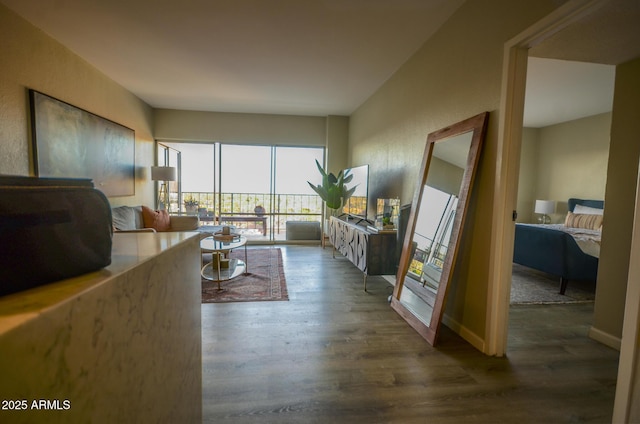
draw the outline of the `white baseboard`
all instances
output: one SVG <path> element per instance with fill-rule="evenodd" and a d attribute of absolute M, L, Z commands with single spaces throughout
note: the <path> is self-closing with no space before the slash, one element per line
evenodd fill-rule
<path fill-rule="evenodd" d="M 484 352 L 485 345 L 485 341 L 475 333 L 459 323 L 459 322 L 446 315 L 443 318 L 443 324 L 444 324 L 481 352 Z M 588 334 L 589 337 L 607 346 L 620 351 L 621 345 L 621 339 L 610 334 L 602 331 L 593 327 L 591 327 Z"/>
<path fill-rule="evenodd" d="M 443 323 L 448 327 L 481 352 L 485 353 L 485 340 L 480 337 L 475 333 L 469 330 L 469 329 L 447 315 L 443 315 Z"/>
<path fill-rule="evenodd" d="M 588 336 L 593 339 L 610 347 L 619 351 L 620 351 L 621 347 L 621 338 L 612 335 L 596 328 L 592 326 L 589 330 Z"/>

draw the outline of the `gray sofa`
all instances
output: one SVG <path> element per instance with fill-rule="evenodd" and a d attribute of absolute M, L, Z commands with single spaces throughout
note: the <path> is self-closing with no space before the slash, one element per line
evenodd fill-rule
<path fill-rule="evenodd" d="M 141 231 L 156 232 L 155 228 L 145 228 L 143 219 L 142 206 L 121 206 L 112 208 L 112 219 L 114 232 L 134 232 Z M 170 229 L 167 231 L 197 231 L 199 227 L 199 221 L 198 217 L 189 215 L 177 216 L 172 215 L 170 218 Z"/>

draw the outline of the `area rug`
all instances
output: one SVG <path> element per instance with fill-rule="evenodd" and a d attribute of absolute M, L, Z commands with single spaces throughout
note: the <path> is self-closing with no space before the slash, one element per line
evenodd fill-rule
<path fill-rule="evenodd" d="M 595 298 L 595 288 L 593 284 L 578 282 L 569 282 L 564 296 L 559 293 L 560 283 L 559 278 L 513 263 L 511 295 L 510 303 L 513 305 L 522 304 L 560 304 L 593 302 Z"/>
<path fill-rule="evenodd" d="M 222 290 L 218 290 L 217 282 L 202 279 L 202 303 L 246 302 L 261 301 L 288 301 L 288 296 L 285 276 L 283 266 L 282 254 L 280 248 L 248 248 L 247 255 L 248 273 L 221 283 Z M 244 260 L 244 247 L 231 252 L 229 257 Z M 211 255 L 204 255 L 204 261 L 210 261 Z"/>

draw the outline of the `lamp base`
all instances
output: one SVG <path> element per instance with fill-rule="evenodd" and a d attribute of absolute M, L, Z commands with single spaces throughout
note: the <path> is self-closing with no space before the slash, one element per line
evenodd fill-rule
<path fill-rule="evenodd" d="M 543 214 L 538 218 L 538 222 L 541 224 L 550 224 L 551 222 L 551 220 L 549 216 L 545 214 Z"/>
<path fill-rule="evenodd" d="M 169 211 L 169 202 L 168 183 L 164 182 L 163 181 L 160 185 L 158 197 L 158 206 L 157 206 L 159 210 L 167 210 L 168 213 Z"/>

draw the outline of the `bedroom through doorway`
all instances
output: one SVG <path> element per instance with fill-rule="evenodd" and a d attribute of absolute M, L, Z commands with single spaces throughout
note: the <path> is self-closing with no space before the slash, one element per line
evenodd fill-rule
<path fill-rule="evenodd" d="M 581 62 L 550 57 L 533 57 L 529 51 L 518 185 L 517 212 L 510 303 L 514 305 L 593 303 L 595 299 L 595 286 L 601 235 L 602 209 L 606 186 L 615 69 L 613 65 Z M 598 208 L 586 209 L 585 203 Z M 546 55 L 553 56 L 542 48 Z"/>

